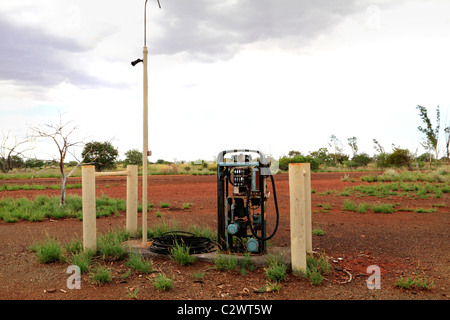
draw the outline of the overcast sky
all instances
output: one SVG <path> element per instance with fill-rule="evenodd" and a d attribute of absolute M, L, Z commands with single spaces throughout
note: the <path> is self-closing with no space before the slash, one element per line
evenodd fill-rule
<path fill-rule="evenodd" d="M 150 160 L 211 160 L 222 150 L 241 148 L 257 149 L 277 157 L 296 149 L 304 154 L 327 146 L 332 133 L 339 138 L 350 155 L 347 139 L 355 135 L 361 152 L 374 153 L 372 140 L 377 139 L 388 152 L 393 144 L 423 154 L 422 135 L 416 128 L 421 124 L 416 105 L 426 106 L 434 120 L 436 107 L 440 104 L 442 121 L 449 119 L 450 99 L 450 0 L 195 0 L 161 0 L 161 10 L 155 0 L 149 0 L 147 7 L 147 44 L 149 48 L 149 148 L 154 153 Z M 61 113 L 64 122 L 71 121 L 78 125 L 77 138 L 89 141 L 111 141 L 119 150 L 121 159 L 128 149 L 142 149 L 142 63 L 132 67 L 130 62 L 141 57 L 144 40 L 144 0 L 115 1 L 59 0 L 0 0 L 0 130 L 20 137 L 25 136 L 27 128 L 57 122 Z M 52 144 L 40 141 L 32 153 L 39 158 L 52 158 L 56 150 Z"/>

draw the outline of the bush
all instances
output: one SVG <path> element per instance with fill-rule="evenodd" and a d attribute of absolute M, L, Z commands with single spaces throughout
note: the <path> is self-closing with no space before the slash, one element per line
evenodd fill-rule
<path fill-rule="evenodd" d="M 153 269 L 153 267 L 152 260 L 145 260 L 142 255 L 142 254 L 135 252 L 131 253 L 127 263 L 128 266 L 133 269 L 139 272 L 146 274 L 150 273 Z"/>
<path fill-rule="evenodd" d="M 189 247 L 185 246 L 186 245 L 176 243 L 174 247 L 170 250 L 170 259 L 176 262 L 181 265 L 188 265 L 192 264 L 196 261 L 196 257 L 189 254 Z"/>
<path fill-rule="evenodd" d="M 154 278 L 153 281 L 154 285 L 157 290 L 162 291 L 168 290 L 173 287 L 173 279 L 169 278 L 163 274 L 160 274 Z"/>
<path fill-rule="evenodd" d="M 65 259 L 63 253 L 63 249 L 56 239 L 48 237 L 45 241 L 39 244 L 32 247 L 32 250 L 36 251 L 40 263 L 47 263 L 59 261 L 64 261 Z"/>
<path fill-rule="evenodd" d="M 112 272 L 108 269 L 107 268 L 102 266 L 98 266 L 98 267 L 92 269 L 90 273 L 90 279 L 92 284 L 98 285 L 110 282 L 112 281 Z"/>
<path fill-rule="evenodd" d="M 409 151 L 410 150 L 405 149 L 395 148 L 394 152 L 388 155 L 386 159 L 386 163 L 388 166 L 403 167 L 401 166 L 407 167 L 411 167 L 411 164 L 413 160 L 413 158 Z"/>
<path fill-rule="evenodd" d="M 364 167 L 368 165 L 372 160 L 370 156 L 366 153 L 362 153 L 357 155 L 356 155 L 352 158 L 352 162 L 354 163 L 356 167 Z"/>
<path fill-rule="evenodd" d="M 284 262 L 283 264 L 281 257 L 276 257 L 270 256 L 267 260 L 268 267 L 265 269 L 266 277 L 271 281 L 276 282 L 280 282 L 286 279 L 287 275 L 287 266 Z"/>
<path fill-rule="evenodd" d="M 320 163 L 320 161 L 310 156 L 296 155 L 297 156 L 290 157 L 286 157 L 286 156 L 279 159 L 279 169 L 285 171 L 287 171 L 289 167 L 289 163 L 310 163 L 312 171 L 319 169 Z"/>
<path fill-rule="evenodd" d="M 94 163 L 96 171 L 102 171 L 108 169 L 113 169 L 115 166 L 116 159 L 118 155 L 118 149 L 114 148 L 110 142 L 94 142 L 94 141 L 86 144 L 82 152 L 82 156 L 86 163 Z"/>

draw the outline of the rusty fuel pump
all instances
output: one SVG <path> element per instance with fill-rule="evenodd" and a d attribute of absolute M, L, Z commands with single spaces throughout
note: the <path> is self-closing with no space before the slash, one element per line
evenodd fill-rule
<path fill-rule="evenodd" d="M 266 253 L 266 242 L 274 236 L 277 230 L 279 221 L 279 214 L 274 179 L 270 169 L 270 164 L 262 152 L 255 150 L 235 149 L 221 152 L 217 158 L 218 234 L 218 242 L 220 250 L 238 253 L 248 252 L 257 254 Z M 276 222 L 272 232 L 268 237 L 266 224 L 267 202 L 270 194 L 267 190 L 267 179 L 271 179 L 276 215 Z M 251 154 L 257 154 L 257 158 L 253 159 Z M 226 158 L 229 153 L 232 157 Z"/>

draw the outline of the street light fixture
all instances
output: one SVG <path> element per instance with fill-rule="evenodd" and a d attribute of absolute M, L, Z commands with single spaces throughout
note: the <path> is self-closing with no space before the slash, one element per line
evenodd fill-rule
<path fill-rule="evenodd" d="M 147 157 L 151 155 L 151 152 L 148 151 L 148 83 L 147 60 L 148 52 L 147 48 L 146 29 L 146 8 L 148 0 L 146 0 L 144 8 L 144 36 L 143 59 L 137 59 L 130 63 L 134 66 L 142 61 L 144 66 L 143 69 L 143 154 L 142 152 L 143 160 L 142 185 L 142 243 L 143 247 L 147 247 L 147 184 L 148 176 L 147 169 L 148 171 Z M 159 8 L 161 8 L 159 0 L 157 0 Z"/>

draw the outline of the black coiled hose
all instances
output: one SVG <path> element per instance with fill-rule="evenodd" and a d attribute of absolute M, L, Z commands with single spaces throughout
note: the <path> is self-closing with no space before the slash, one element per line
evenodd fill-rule
<path fill-rule="evenodd" d="M 275 184 L 274 180 L 273 175 L 270 175 L 272 183 L 273 189 L 274 199 L 276 211 L 276 224 L 274 230 L 270 236 L 263 238 L 257 235 L 253 228 L 250 218 L 249 201 L 250 203 L 250 185 L 248 189 L 247 202 L 247 216 L 249 223 L 249 227 L 252 234 L 255 238 L 261 241 L 266 241 L 270 239 L 274 236 L 277 231 L 279 223 L 279 213 L 276 194 Z M 265 217 L 261 217 L 262 219 Z M 263 205 L 265 204 L 260 204 Z"/>
<path fill-rule="evenodd" d="M 172 250 L 177 244 L 185 246 L 189 249 L 189 254 L 195 254 L 213 252 L 215 248 L 210 238 L 194 236 L 194 234 L 184 231 L 170 231 L 164 233 L 159 237 L 154 237 L 151 245 L 149 249 L 152 252 L 166 255 L 170 255 Z"/>

